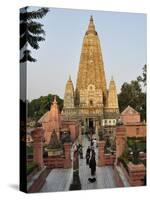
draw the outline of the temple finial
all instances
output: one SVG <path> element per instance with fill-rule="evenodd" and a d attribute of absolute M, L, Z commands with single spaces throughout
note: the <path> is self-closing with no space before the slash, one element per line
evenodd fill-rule
<path fill-rule="evenodd" d="M 90 21 L 88 27 L 88 31 L 91 32 L 95 32 L 95 27 L 94 22 L 92 14 L 90 17 Z"/>
<path fill-rule="evenodd" d="M 90 18 L 90 21 L 93 21 L 93 16 L 91 14 Z"/>
<path fill-rule="evenodd" d="M 69 75 L 69 81 L 71 81 L 71 75 Z"/>

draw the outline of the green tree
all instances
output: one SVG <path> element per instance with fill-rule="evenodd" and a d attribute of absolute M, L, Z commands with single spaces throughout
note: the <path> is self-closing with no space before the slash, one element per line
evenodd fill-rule
<path fill-rule="evenodd" d="M 27 50 L 28 44 L 29 44 L 31 48 L 35 49 L 36 51 L 39 47 L 39 43 L 40 41 L 44 41 L 46 39 L 43 37 L 45 34 L 45 32 L 42 27 L 44 25 L 34 20 L 43 18 L 47 13 L 50 10 L 47 8 L 41 8 L 35 11 L 28 11 L 28 7 L 25 8 L 22 8 L 20 11 L 20 51 L 21 56 L 20 63 L 23 63 L 27 61 L 34 62 L 37 60 L 31 56 L 31 52 L 28 48 Z"/>
<path fill-rule="evenodd" d="M 137 78 L 138 82 L 140 82 L 144 84 L 145 87 L 147 84 L 147 65 L 145 64 L 143 68 L 142 76 L 138 76 Z"/>
<path fill-rule="evenodd" d="M 141 113 L 141 116 L 142 120 L 146 120 L 146 93 L 143 93 L 140 85 L 138 81 L 136 80 L 134 81 L 129 82 L 131 83 L 125 83 L 122 85 L 120 94 L 118 96 L 119 105 L 120 111 L 121 112 L 129 105 L 133 107 L 136 110 Z"/>
<path fill-rule="evenodd" d="M 32 100 L 31 102 L 28 102 L 28 118 L 29 118 L 36 121 L 42 117 L 46 112 L 50 110 L 51 104 L 53 102 L 54 96 L 55 95 L 49 94 L 46 96 L 41 96 L 40 98 Z M 58 104 L 59 110 L 61 111 L 63 107 L 63 101 L 60 97 L 56 95 L 56 99 Z"/>
<path fill-rule="evenodd" d="M 130 83 L 124 82 L 121 88 L 121 92 L 118 94 L 118 98 L 120 111 L 121 112 L 129 105 L 133 107 L 136 110 L 141 113 L 141 118 L 142 120 L 146 120 L 146 92 L 143 92 L 142 89 L 143 88 L 141 83 L 143 83 L 145 88 L 146 84 L 147 78 L 147 65 L 145 64 L 143 68 L 143 70 L 142 75 L 138 76 L 136 80 L 132 80 Z"/>

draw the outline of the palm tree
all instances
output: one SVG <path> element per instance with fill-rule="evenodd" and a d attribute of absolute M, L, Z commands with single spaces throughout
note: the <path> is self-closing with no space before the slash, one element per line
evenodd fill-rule
<path fill-rule="evenodd" d="M 20 9 L 20 54 L 21 52 L 20 58 L 21 56 L 20 62 L 22 63 L 27 61 L 34 62 L 37 60 L 31 56 L 31 51 L 27 49 L 28 45 L 29 44 L 32 48 L 37 50 L 39 47 L 39 43 L 40 41 L 44 41 L 45 39 L 43 36 L 45 35 L 45 31 L 42 28 L 43 24 L 40 23 L 36 21 L 32 21 L 34 20 L 43 18 L 48 12 L 50 10 L 47 8 L 41 8 L 35 11 L 28 11 L 28 7 L 27 7 Z"/>

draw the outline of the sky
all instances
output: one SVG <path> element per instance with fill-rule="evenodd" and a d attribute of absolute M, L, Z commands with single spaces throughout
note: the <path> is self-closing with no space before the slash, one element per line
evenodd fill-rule
<path fill-rule="evenodd" d="M 83 39 L 89 23 L 90 16 L 92 15 L 93 17 L 96 30 L 99 36 L 102 52 L 106 79 L 108 88 L 110 79 L 113 75 L 117 88 L 117 92 L 119 93 L 121 87 L 124 82 L 129 82 L 136 79 L 140 75 L 142 74 L 142 68 L 147 62 L 146 51 L 147 47 L 146 34 L 146 15 L 144 14 L 103 11 L 83 10 L 52 8 L 51 8 L 49 12 L 43 19 L 39 20 L 44 26 L 43 27 L 46 33 L 44 42 L 40 42 L 40 49 L 36 51 L 32 50 L 32 56 L 36 58 L 37 62 L 33 63 L 29 62 L 27 64 L 27 97 L 30 101 L 39 97 L 48 95 L 49 93 L 58 95 L 62 98 L 64 98 L 65 86 L 70 74 L 75 88 L 76 84 L 77 74 L 78 70 Z M 31 9 L 37 9 L 35 6 Z"/>

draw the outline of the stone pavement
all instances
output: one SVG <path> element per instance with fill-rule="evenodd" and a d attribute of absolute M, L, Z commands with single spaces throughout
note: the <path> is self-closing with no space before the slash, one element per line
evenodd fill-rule
<path fill-rule="evenodd" d="M 40 192 L 53 192 L 64 191 L 68 191 L 70 186 L 70 184 L 72 180 L 72 176 L 73 170 L 71 169 L 53 169 L 48 176 L 46 180 L 46 182 L 42 188 Z"/>
<path fill-rule="evenodd" d="M 94 183 L 90 183 L 89 184 L 88 179 L 90 176 L 90 170 L 89 166 L 86 165 L 86 160 L 85 158 L 86 150 L 89 144 L 89 142 L 86 136 L 82 136 L 83 154 L 83 159 L 79 159 L 79 172 L 82 190 L 91 189 L 111 188 L 117 187 L 116 183 L 115 182 L 113 168 L 110 166 L 100 167 L 96 167 L 96 177 L 97 181 Z M 48 176 L 46 180 L 46 182 L 41 190 L 41 192 L 51 192 L 64 191 L 68 191 L 69 189 L 69 187 L 72 181 L 72 177 L 73 171 L 72 169 L 53 169 Z M 97 148 L 96 151 L 96 157 L 98 156 L 97 153 Z"/>
<path fill-rule="evenodd" d="M 86 137 L 87 136 L 82 136 L 83 154 L 83 159 L 80 159 L 79 162 L 79 167 L 80 165 L 79 172 L 81 184 L 83 186 L 81 186 L 83 190 L 90 189 L 95 189 L 108 188 L 112 188 L 117 187 L 114 177 L 114 175 L 113 168 L 111 166 L 97 167 L 96 168 L 96 179 L 97 181 L 93 183 L 89 183 L 88 178 L 92 177 L 91 176 L 90 173 L 90 169 L 88 165 L 86 165 L 86 161 L 85 157 L 86 153 L 86 150 L 90 143 Z M 96 148 L 96 160 L 98 157 L 98 153 Z"/>

